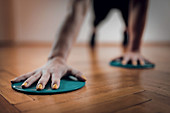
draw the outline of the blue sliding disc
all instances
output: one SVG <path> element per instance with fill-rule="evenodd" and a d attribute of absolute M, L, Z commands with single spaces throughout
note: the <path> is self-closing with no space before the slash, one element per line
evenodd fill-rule
<path fill-rule="evenodd" d="M 118 58 L 114 60 L 111 61 L 110 64 L 112 66 L 126 68 L 140 69 L 153 68 L 155 67 L 155 64 L 152 63 L 146 60 L 145 59 L 145 64 L 144 65 L 140 65 L 139 60 L 136 66 L 132 65 L 132 62 L 130 61 L 125 65 L 124 65 L 121 63 L 123 59 L 121 56 L 120 58 Z"/>
<path fill-rule="evenodd" d="M 31 94 L 52 94 L 61 93 L 73 91 L 81 88 L 85 86 L 85 82 L 79 81 L 74 77 L 72 76 L 70 76 L 66 78 L 62 78 L 60 82 L 60 87 L 58 89 L 54 90 L 51 87 L 51 81 L 48 82 L 46 86 L 43 90 L 36 90 L 36 87 L 37 83 L 32 84 L 30 87 L 26 88 L 22 88 L 21 86 L 24 81 L 19 82 L 15 83 L 11 83 L 13 84 L 11 85 L 14 90 L 24 93 Z"/>

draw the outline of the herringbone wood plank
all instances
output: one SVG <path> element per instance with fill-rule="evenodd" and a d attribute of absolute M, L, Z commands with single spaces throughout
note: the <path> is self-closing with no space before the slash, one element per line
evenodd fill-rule
<path fill-rule="evenodd" d="M 87 78 L 87 82 L 85 87 L 79 90 L 72 92 L 62 94 L 50 95 L 28 95 L 17 92 L 11 89 L 10 84 L 10 80 L 16 76 L 33 70 L 43 65 L 46 61 L 46 59 L 50 50 L 50 46 L 15 46 L 13 47 L 0 48 L 1 53 L 0 56 L 0 87 L 1 85 L 0 91 L 2 96 L 1 100 L 4 101 L 3 98 L 7 100 L 8 104 L 0 103 L 2 105 L 8 106 L 10 104 L 22 112 L 34 112 L 55 112 L 59 113 L 62 112 L 87 113 L 85 112 L 94 113 L 111 113 L 115 112 L 122 113 L 156 113 L 154 112 L 169 113 L 170 111 L 170 76 L 170 65 L 169 67 L 170 61 L 169 59 L 170 55 L 169 50 L 170 46 L 147 46 L 143 48 L 143 52 L 146 57 L 156 64 L 156 68 L 154 69 L 139 70 L 135 69 L 126 69 L 111 67 L 108 64 L 111 59 L 121 55 L 121 51 L 120 47 L 108 46 L 100 46 L 93 51 L 91 51 L 88 47 L 84 46 L 75 46 L 72 51 L 68 60 L 68 64 L 69 64 L 83 72 Z M 8 107 L 12 110 L 14 108 Z M 5 106 L 4 109 L 8 109 Z"/>

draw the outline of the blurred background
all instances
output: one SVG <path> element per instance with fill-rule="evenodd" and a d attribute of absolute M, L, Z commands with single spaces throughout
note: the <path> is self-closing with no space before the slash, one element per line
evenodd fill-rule
<path fill-rule="evenodd" d="M 58 34 L 61 26 L 69 10 L 69 0 L 0 0 L 0 44 L 14 43 L 51 43 Z M 170 0 L 150 0 L 147 21 L 146 28 L 144 34 L 144 42 L 149 43 L 165 42 L 168 43 L 170 42 Z M 112 10 L 106 20 L 100 25 L 97 37 L 98 42 L 111 43 L 120 43 L 123 37 L 124 24 L 119 11 L 117 10 Z M 91 6 L 84 22 L 82 28 L 77 40 L 78 43 L 86 43 L 89 41 L 91 30 L 91 26 L 93 15 Z"/>

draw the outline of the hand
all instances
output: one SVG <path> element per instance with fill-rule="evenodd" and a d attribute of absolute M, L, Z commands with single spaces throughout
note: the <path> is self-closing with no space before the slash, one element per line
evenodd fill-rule
<path fill-rule="evenodd" d="M 63 59 L 57 57 L 50 60 L 43 66 L 39 68 L 32 72 L 30 72 L 28 73 L 15 78 L 15 79 L 10 82 L 20 82 L 22 80 L 26 80 L 22 85 L 23 88 L 27 88 L 28 87 L 35 82 L 38 81 L 37 87 L 37 90 L 41 90 L 45 88 L 46 85 L 50 78 L 51 78 L 52 83 L 51 84 L 52 89 L 58 89 L 60 85 L 60 79 L 64 76 L 68 76 L 66 75 L 70 74 L 74 76 L 79 80 L 82 81 L 86 81 L 86 79 L 82 74 L 81 72 L 74 69 L 68 66 Z"/>
<path fill-rule="evenodd" d="M 145 60 L 143 56 L 139 53 L 141 52 L 126 52 L 123 56 L 122 64 L 125 65 L 126 65 L 130 60 L 135 67 L 138 63 L 139 60 L 140 65 L 144 65 L 145 64 Z"/>

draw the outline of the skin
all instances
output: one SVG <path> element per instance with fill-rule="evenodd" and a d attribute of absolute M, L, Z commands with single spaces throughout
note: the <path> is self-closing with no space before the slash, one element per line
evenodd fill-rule
<path fill-rule="evenodd" d="M 143 65 L 145 64 L 144 61 L 145 60 L 143 56 L 141 54 L 141 41 L 145 25 L 146 19 L 147 10 L 148 6 L 148 0 L 132 0 L 130 1 L 129 18 L 129 25 L 127 29 L 129 34 L 129 42 L 127 48 L 127 50 L 123 56 L 123 59 L 122 64 L 126 65 L 129 60 L 131 60 L 133 65 L 137 65 L 137 61 L 139 60 L 140 64 Z"/>
<path fill-rule="evenodd" d="M 56 40 L 51 51 L 46 64 L 32 72 L 27 73 L 15 78 L 10 82 L 20 82 L 21 80 L 25 80 L 25 81 L 22 86 L 23 88 L 27 88 L 28 87 L 35 82 L 38 81 L 37 88 L 37 90 L 41 90 L 45 88 L 45 86 L 49 80 L 50 78 L 52 82 L 50 86 L 54 89 L 58 89 L 60 85 L 60 79 L 64 76 L 68 76 L 66 75 L 71 74 L 81 81 L 86 81 L 86 79 L 81 72 L 67 65 L 66 61 L 73 44 L 75 41 L 79 32 L 86 14 L 87 10 L 89 6 L 89 0 L 72 0 L 71 10 L 66 19 L 62 27 L 58 37 L 58 41 Z M 141 40 L 145 23 L 148 0 L 141 0 L 143 1 L 137 0 L 131 1 L 129 12 L 130 10 L 130 15 L 128 31 L 130 36 L 130 41 L 127 48 L 128 48 L 127 52 L 123 55 L 123 59 L 122 63 L 125 64 L 130 60 L 132 60 L 134 65 L 138 64 L 137 63 L 137 59 L 138 61 L 139 59 L 141 64 L 144 64 L 144 59 L 140 53 Z"/>
<path fill-rule="evenodd" d="M 74 0 L 72 3 L 72 7 L 70 12 L 66 18 L 66 19 L 63 25 L 58 38 L 59 38 L 58 41 L 56 40 L 51 51 L 49 56 L 48 61 L 45 65 L 39 68 L 34 71 L 20 76 L 12 80 L 11 82 L 18 82 L 26 79 L 26 80 L 21 87 L 26 88 L 28 87 L 36 81 L 38 80 L 37 89 L 37 90 L 41 90 L 45 88 L 45 86 L 51 77 L 52 82 L 51 87 L 54 89 L 58 89 L 60 85 L 60 79 L 64 76 L 68 76 L 66 75 L 71 74 L 76 77 L 77 77 L 77 79 L 82 81 L 86 81 L 86 79 L 81 72 L 67 65 L 66 61 L 72 46 L 79 32 L 81 26 L 83 22 L 84 18 L 86 14 L 89 3 L 89 0 Z"/>

